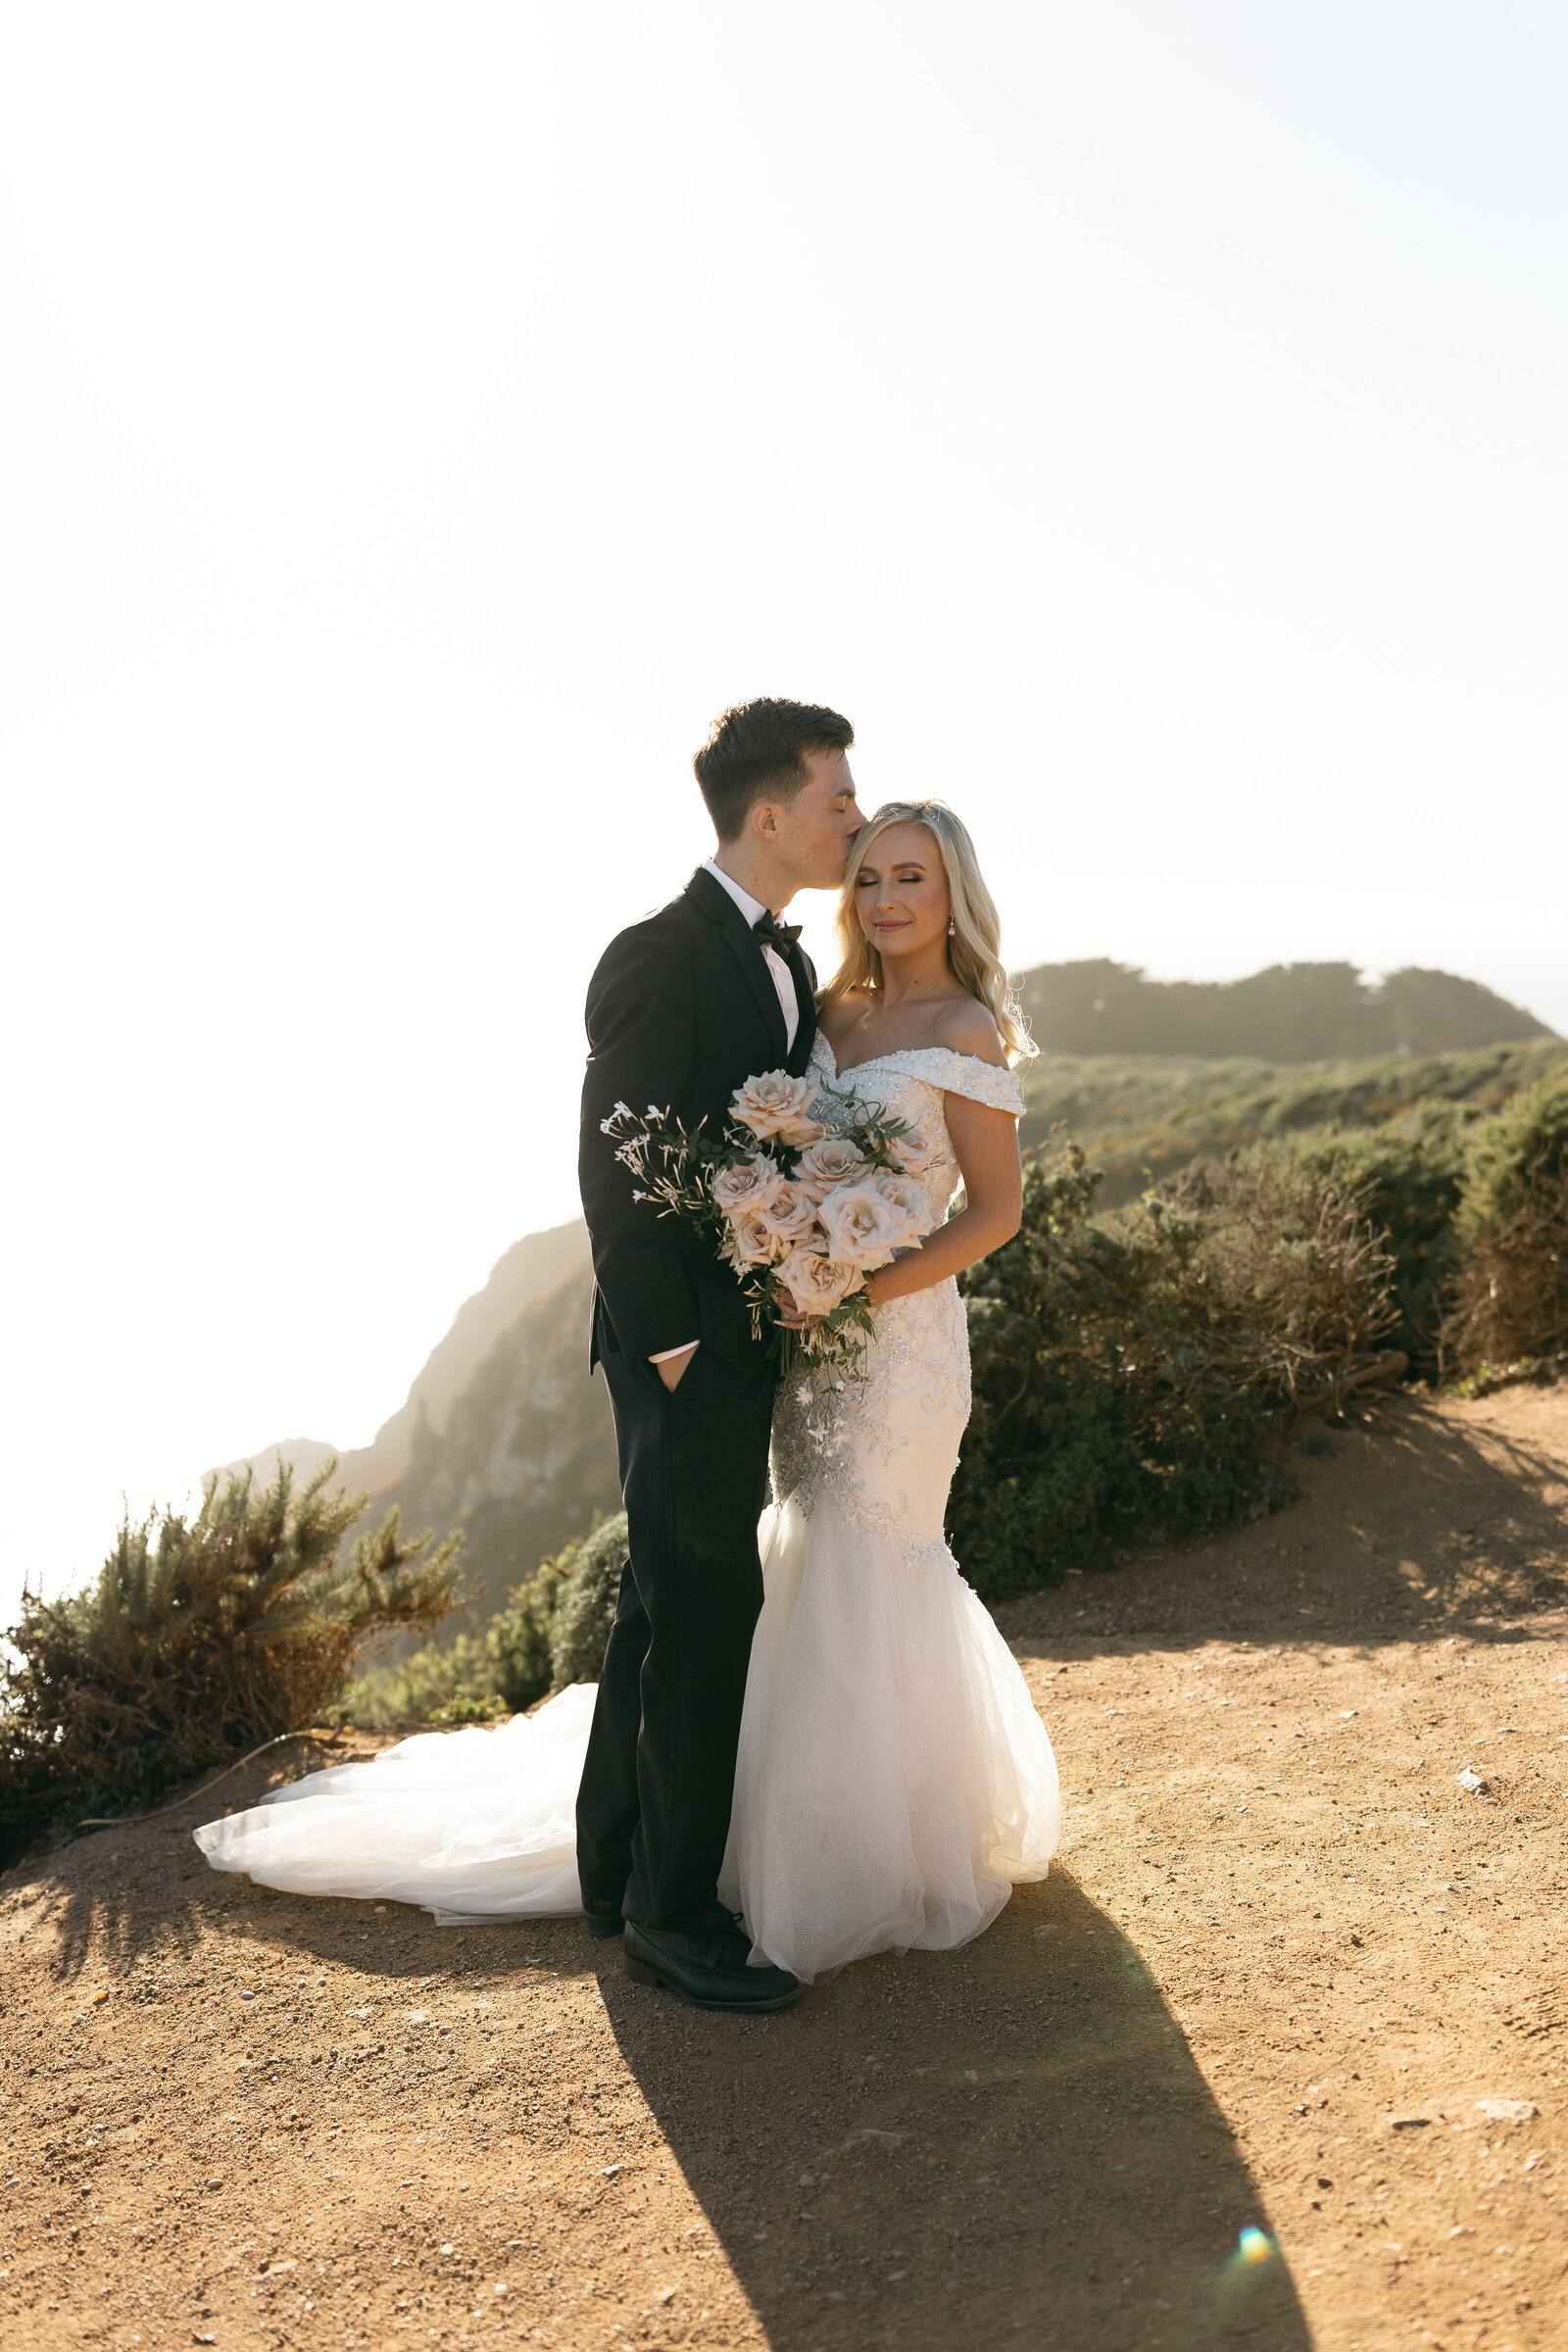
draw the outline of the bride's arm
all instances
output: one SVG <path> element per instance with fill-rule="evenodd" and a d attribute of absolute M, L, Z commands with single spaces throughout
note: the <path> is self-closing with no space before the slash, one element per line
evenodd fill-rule
<path fill-rule="evenodd" d="M 948 1092 L 944 1106 L 948 1130 L 964 1183 L 966 1206 L 919 1247 L 867 1277 L 863 1294 L 874 1305 L 929 1288 L 983 1258 L 1017 1233 L 1021 1219 L 1021 1167 L 1015 1115 Z"/>

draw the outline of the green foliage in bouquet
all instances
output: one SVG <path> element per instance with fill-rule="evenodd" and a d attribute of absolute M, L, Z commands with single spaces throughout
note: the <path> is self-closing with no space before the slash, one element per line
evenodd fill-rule
<path fill-rule="evenodd" d="M 1364 1196 L 1333 1171 L 1314 1170 L 1287 1153 L 1250 1154 L 1217 1168 L 1198 1167 L 1129 1209 L 1094 1214 L 1098 1174 L 1073 1145 L 1026 1169 L 1022 1226 L 1016 1239 L 964 1277 L 974 1379 L 974 1407 L 950 1503 L 949 1531 L 965 1575 L 986 1600 L 1058 1579 L 1068 1565 L 1107 1564 L 1124 1548 L 1265 1515 L 1290 1497 L 1295 1484 L 1270 1447 L 1295 1410 L 1377 1343 L 1393 1320 L 1393 1253 L 1369 1225 Z"/>
<path fill-rule="evenodd" d="M 88 1815 L 136 1811 L 174 1786 L 275 1736 L 321 1721 L 367 1644 L 411 1626 L 429 1632 L 456 1602 L 458 1535 L 427 1554 L 428 1532 L 403 1537 L 396 1509 L 343 1557 L 342 1544 L 368 1497 L 329 1490 L 336 1463 L 328 1460 L 297 1494 L 289 1469 L 262 1490 L 248 1474 L 210 1483 L 195 1517 L 168 1510 L 122 1530 L 95 1586 L 56 1603 L 24 1594 L 21 1621 L 7 1636 L 16 1656 L 0 1665 L 0 1857 L 8 1859 L 40 1834 Z"/>

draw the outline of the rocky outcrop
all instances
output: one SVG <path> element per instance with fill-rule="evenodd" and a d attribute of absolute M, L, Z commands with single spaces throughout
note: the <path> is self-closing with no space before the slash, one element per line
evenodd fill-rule
<path fill-rule="evenodd" d="M 465 1302 L 415 1381 L 407 1399 L 367 1447 L 337 1452 L 340 1484 L 369 1490 L 368 1519 L 399 1503 L 406 1526 L 466 1529 L 465 1559 L 475 1611 L 487 1615 L 543 1557 L 589 1525 L 596 1511 L 614 1511 L 620 1503 L 608 1398 L 588 1369 L 588 1308 L 591 1279 L 586 1230 L 581 1220 L 522 1239 L 500 1260 L 483 1291 Z M 250 1469 L 270 1479 L 280 1458 L 308 1477 L 336 1449 L 318 1439 L 282 1441 L 223 1470 Z"/>
<path fill-rule="evenodd" d="M 400 1503 L 406 1525 L 430 1525 L 440 1534 L 459 1526 L 466 1528 L 465 1563 L 475 1614 L 483 1617 L 501 1605 L 506 1590 L 532 1573 L 541 1558 L 589 1526 L 596 1514 L 620 1508 L 612 1418 L 603 1382 L 588 1371 L 588 1321 L 591 1276 L 586 1266 L 518 1314 L 499 1336 L 449 1410 L 441 1430 L 424 1416 L 414 1427 L 408 1468 L 375 1501 Z"/>

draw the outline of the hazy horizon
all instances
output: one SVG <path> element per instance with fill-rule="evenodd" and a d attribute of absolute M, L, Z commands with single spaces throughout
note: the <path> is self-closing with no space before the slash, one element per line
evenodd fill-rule
<path fill-rule="evenodd" d="M 17 1468 L 0 1530 L 0 1624 L 25 1571 L 54 1586 L 102 1558 L 122 1492 L 134 1511 L 284 1434 L 365 1443 L 509 1244 L 570 1215 L 583 987 L 609 935 L 677 888 L 710 847 L 688 761 L 716 708 L 759 691 L 829 701 L 854 718 L 862 803 L 936 791 L 966 815 L 997 892 L 1013 967 L 1103 955 L 1166 977 L 1233 978 L 1279 960 L 1437 966 L 1480 980 L 1566 1033 L 1564 510 L 1568 24 L 1532 4 L 1498 15 L 1389 5 L 998 5 L 957 17 L 923 0 L 807 0 L 780 19 L 699 0 L 578 11 L 276 6 L 264 15 L 88 0 L 0 24 L 0 278 L 13 357 L 0 387 L 11 471 L 1 591 L 11 673 L 0 727 L 12 804 L 4 1098 L 13 1117 L 4 1425 Z"/>

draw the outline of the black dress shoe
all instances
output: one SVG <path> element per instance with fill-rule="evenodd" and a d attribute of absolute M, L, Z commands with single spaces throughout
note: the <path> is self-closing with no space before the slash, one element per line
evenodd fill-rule
<path fill-rule="evenodd" d="M 618 1938 L 622 1934 L 625 1923 L 622 1915 L 618 1912 L 599 1912 L 585 1907 L 583 1913 L 584 1922 L 591 1936 L 601 1939 Z"/>
<path fill-rule="evenodd" d="M 784 2009 L 802 1997 L 805 1988 L 789 1971 L 769 1965 L 752 1967 L 748 1960 L 750 1938 L 730 1927 L 715 1926 L 690 1934 L 646 1928 L 628 1919 L 623 1930 L 628 1974 L 634 1982 L 669 1990 L 688 2004 L 710 2010 L 758 2013 Z"/>

